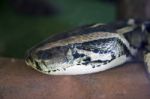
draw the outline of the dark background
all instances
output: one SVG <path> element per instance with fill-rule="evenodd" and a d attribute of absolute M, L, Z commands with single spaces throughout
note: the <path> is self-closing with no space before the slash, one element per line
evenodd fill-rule
<path fill-rule="evenodd" d="M 51 34 L 66 31 L 74 27 L 82 25 L 91 23 L 104 22 L 109 22 L 115 19 L 115 8 L 113 3 L 105 2 L 104 2 L 100 0 L 52 0 L 54 1 L 46 0 L 1 0 L 0 3 L 0 9 L 1 13 L 0 18 L 0 56 L 9 57 L 23 58 L 26 50 L 35 44 L 51 35 Z"/>
<path fill-rule="evenodd" d="M 0 3 L 0 56 L 3 57 L 8 57 L 23 58 L 26 50 L 42 40 L 55 33 L 57 33 L 69 30 L 75 27 L 87 24 L 96 23 L 106 23 L 114 21 L 118 19 L 122 19 L 131 17 L 140 18 L 145 18 L 149 17 L 149 5 L 148 7 L 149 1 L 147 0 L 1 0 Z"/>

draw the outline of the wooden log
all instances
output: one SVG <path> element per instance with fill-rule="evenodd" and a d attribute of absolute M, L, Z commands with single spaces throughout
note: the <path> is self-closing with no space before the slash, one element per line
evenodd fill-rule
<path fill-rule="evenodd" d="M 0 99 L 150 99 L 150 81 L 145 70 L 143 65 L 136 63 L 138 64 L 129 64 L 113 69 L 111 69 L 107 71 L 94 74 L 75 76 L 51 76 L 42 74 L 34 70 L 28 66 L 26 66 L 23 60 L 12 59 L 0 58 Z"/>

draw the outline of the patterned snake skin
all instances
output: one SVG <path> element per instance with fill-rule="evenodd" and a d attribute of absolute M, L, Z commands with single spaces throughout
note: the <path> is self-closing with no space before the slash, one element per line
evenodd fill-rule
<path fill-rule="evenodd" d="M 124 63 L 131 61 L 134 59 L 138 58 L 142 61 L 144 61 L 147 66 L 147 67 L 150 72 L 150 52 L 149 54 L 150 48 L 150 21 L 142 21 L 131 19 L 127 20 L 119 21 L 113 23 L 103 24 L 94 24 L 82 26 L 67 32 L 62 33 L 51 36 L 47 39 L 36 45 L 27 51 L 26 56 L 26 60 L 25 58 L 26 63 L 35 69 L 45 74 L 54 75 L 72 75 L 85 74 L 94 73 L 106 70 L 114 67 L 119 66 Z"/>

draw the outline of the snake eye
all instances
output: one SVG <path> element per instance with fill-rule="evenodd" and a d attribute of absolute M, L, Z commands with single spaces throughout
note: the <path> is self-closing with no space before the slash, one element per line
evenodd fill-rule
<path fill-rule="evenodd" d="M 42 60 L 50 59 L 52 57 L 52 53 L 48 50 L 43 50 L 45 51 L 40 50 L 42 51 L 38 51 L 36 54 L 39 59 L 44 59 Z"/>

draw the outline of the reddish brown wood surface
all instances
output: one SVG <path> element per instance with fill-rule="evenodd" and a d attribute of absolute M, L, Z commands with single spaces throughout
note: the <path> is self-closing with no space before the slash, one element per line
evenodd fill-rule
<path fill-rule="evenodd" d="M 42 74 L 25 65 L 24 61 L 22 60 L 6 59 L 1 58 L 0 61 L 0 99 L 150 99 L 150 82 L 143 66 L 144 65 L 135 64 L 123 65 L 125 66 L 113 69 L 103 72 L 95 74 L 76 76 L 50 76 Z"/>

